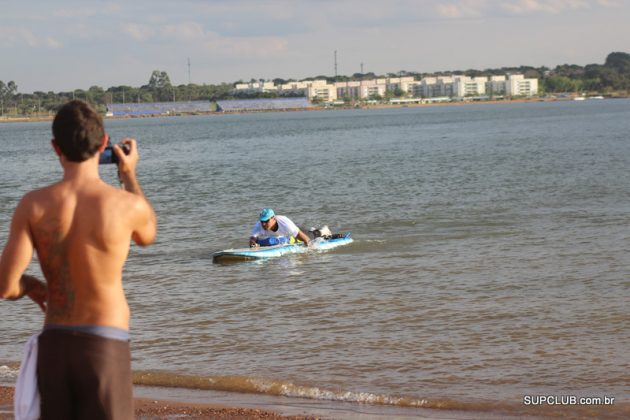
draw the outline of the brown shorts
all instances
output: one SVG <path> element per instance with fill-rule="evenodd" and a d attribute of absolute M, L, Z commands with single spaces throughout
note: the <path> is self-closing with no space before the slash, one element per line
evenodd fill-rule
<path fill-rule="evenodd" d="M 53 329 L 44 331 L 39 338 L 37 368 L 38 386 L 41 397 L 41 419 L 133 419 L 133 405 L 130 348 L 128 341 L 117 340 L 80 332 Z"/>

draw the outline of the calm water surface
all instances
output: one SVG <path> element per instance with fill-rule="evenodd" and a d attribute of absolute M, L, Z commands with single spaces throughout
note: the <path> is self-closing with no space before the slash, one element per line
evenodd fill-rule
<path fill-rule="evenodd" d="M 607 100 L 601 101 L 404 108 L 400 109 L 281 113 L 118 120 L 105 121 L 113 138 L 137 137 L 141 154 L 139 177 L 159 216 L 159 240 L 150 248 L 133 247 L 125 273 L 125 286 L 132 312 L 133 366 L 140 383 L 412 406 L 483 409 L 503 405 L 517 411 L 526 395 L 614 396 L 619 404 L 598 410 L 626 410 L 630 392 L 630 257 L 630 100 Z M 334 231 L 352 231 L 355 243 L 326 253 L 313 252 L 257 263 L 214 265 L 211 254 L 221 249 L 246 246 L 249 232 L 261 207 L 272 207 L 306 228 L 326 224 Z M 58 178 L 62 172 L 49 146 L 50 124 L 0 124 L 0 241 L 5 242 L 11 215 L 22 193 Z M 0 375 L 13 378 L 23 342 L 40 326 L 42 318 L 34 304 L 1 302 Z M 102 167 L 102 176 L 114 184 L 115 168 Z M 34 263 L 30 272 L 41 273 Z"/>

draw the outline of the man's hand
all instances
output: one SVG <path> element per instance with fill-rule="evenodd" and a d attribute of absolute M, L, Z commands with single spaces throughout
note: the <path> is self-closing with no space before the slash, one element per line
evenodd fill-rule
<path fill-rule="evenodd" d="M 46 312 L 47 290 L 47 286 L 43 282 L 32 276 L 28 275 L 23 275 L 21 279 L 22 286 L 24 291 L 24 295 L 27 296 L 41 308 L 43 312 Z"/>
<path fill-rule="evenodd" d="M 256 240 L 256 238 L 252 237 L 251 236 L 249 243 L 249 247 L 251 248 L 255 248 L 259 247 L 259 245 Z"/>
<path fill-rule="evenodd" d="M 121 177 L 128 176 L 134 176 L 136 172 L 136 168 L 139 157 L 136 140 L 131 138 L 124 138 L 121 143 L 126 145 L 129 149 L 129 153 L 127 155 L 118 144 L 113 144 L 113 150 L 119 160 L 118 167 Z"/>
<path fill-rule="evenodd" d="M 139 158 L 136 140 L 131 138 L 124 138 L 121 143 L 127 146 L 129 150 L 128 155 L 123 151 L 119 145 L 113 145 L 113 150 L 119 160 L 118 167 L 119 178 L 125 190 L 132 193 L 144 197 L 144 195 L 136 177 L 136 168 Z"/>
<path fill-rule="evenodd" d="M 42 286 L 43 288 L 34 289 L 26 294 L 33 301 L 40 307 L 43 312 L 46 312 L 47 292 L 46 286 Z"/>

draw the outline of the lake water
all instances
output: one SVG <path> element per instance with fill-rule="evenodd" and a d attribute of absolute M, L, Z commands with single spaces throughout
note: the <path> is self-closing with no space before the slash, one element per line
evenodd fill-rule
<path fill-rule="evenodd" d="M 548 102 L 135 119 L 106 121 L 107 130 L 115 140 L 129 135 L 138 139 L 141 156 L 139 178 L 159 217 L 159 240 L 150 248 L 133 247 L 125 271 L 125 287 L 132 312 L 132 352 L 137 384 L 200 389 L 401 407 L 419 407 L 493 413 L 622 417 L 630 412 L 630 178 L 630 100 Z M 0 124 L 0 240 L 5 243 L 11 215 L 22 193 L 57 179 L 62 172 L 49 145 L 50 123 Z M 352 232 L 355 243 L 325 253 L 313 252 L 260 262 L 223 265 L 212 264 L 213 251 L 244 246 L 261 207 L 272 207 L 305 228 L 326 224 L 335 232 Z M 13 381 L 23 342 L 41 325 L 42 317 L 35 305 L 25 301 L 0 303 L 0 376 Z M 615 397 L 613 406 L 530 407 L 522 404 L 526 395 Z M 102 177 L 114 184 L 115 167 L 102 167 Z M 36 263 L 29 271 L 41 275 Z"/>

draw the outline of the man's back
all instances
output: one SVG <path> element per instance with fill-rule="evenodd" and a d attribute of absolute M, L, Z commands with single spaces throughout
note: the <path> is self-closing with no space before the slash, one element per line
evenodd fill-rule
<path fill-rule="evenodd" d="M 131 236 L 137 228 L 138 213 L 142 211 L 142 203 L 138 196 L 109 186 L 100 180 L 89 180 L 82 179 L 64 181 L 27 195 L 25 199 L 29 212 L 29 225 L 42 269 L 48 284 L 48 307 L 46 323 L 64 325 L 96 325 L 111 326 L 128 329 L 129 312 L 122 288 L 122 269 L 128 253 Z"/>

